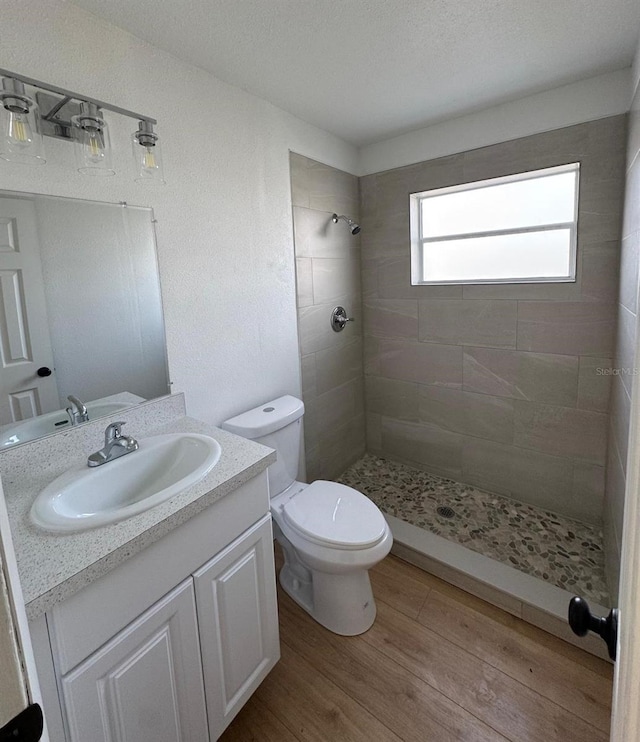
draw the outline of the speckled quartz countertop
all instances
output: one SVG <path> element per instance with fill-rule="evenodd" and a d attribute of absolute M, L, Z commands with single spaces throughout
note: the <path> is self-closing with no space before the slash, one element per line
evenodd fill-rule
<path fill-rule="evenodd" d="M 142 550 L 264 470 L 275 460 L 275 451 L 181 414 L 175 398 L 169 398 L 173 407 L 169 420 L 149 403 L 119 416 L 128 421 L 127 432 L 135 437 L 177 432 L 189 432 L 209 435 L 220 443 L 222 451 L 219 462 L 204 479 L 166 502 L 138 515 L 118 523 L 74 534 L 49 534 L 30 524 L 29 513 L 32 504 L 41 490 L 61 473 L 85 460 L 88 454 L 100 447 L 104 429 L 116 416 L 101 419 L 75 430 L 34 443 L 29 451 L 26 446 L 1 454 L 0 471 L 28 618 L 36 618 L 58 602 L 76 592 Z M 64 441 L 74 435 L 76 440 Z"/>

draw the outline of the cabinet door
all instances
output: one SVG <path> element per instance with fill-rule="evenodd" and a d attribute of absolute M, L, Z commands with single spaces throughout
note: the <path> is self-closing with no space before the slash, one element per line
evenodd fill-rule
<path fill-rule="evenodd" d="M 190 577 L 62 679 L 62 692 L 71 742 L 201 742 L 208 739 L 208 734 L 193 585 Z"/>
<path fill-rule="evenodd" d="M 269 514 L 199 570 L 195 575 L 196 596 L 211 739 L 216 740 L 280 657 L 271 519 Z"/>

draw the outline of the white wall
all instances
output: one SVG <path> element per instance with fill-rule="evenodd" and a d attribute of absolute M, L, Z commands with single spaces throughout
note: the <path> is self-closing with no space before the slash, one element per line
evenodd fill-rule
<path fill-rule="evenodd" d="M 363 147 L 360 151 L 360 175 L 366 175 L 547 131 L 626 112 L 629 108 L 629 91 L 631 83 L 631 69 L 626 69 L 585 80 L 463 116 Z"/>
<path fill-rule="evenodd" d="M 171 378 L 175 389 L 186 392 L 188 413 L 214 424 L 245 407 L 280 394 L 300 392 L 295 305 L 294 261 L 288 155 L 290 149 L 352 173 L 357 170 L 357 152 L 354 147 L 161 51 L 61 0 L 2 0 L 0 66 L 158 118 L 164 149 L 167 186 L 153 193 L 132 181 L 130 136 L 136 122 L 109 114 L 118 173 L 114 178 L 93 179 L 76 174 L 69 144 L 47 138 L 48 163 L 40 169 L 0 162 L 0 188 L 151 206 L 155 209 Z"/>

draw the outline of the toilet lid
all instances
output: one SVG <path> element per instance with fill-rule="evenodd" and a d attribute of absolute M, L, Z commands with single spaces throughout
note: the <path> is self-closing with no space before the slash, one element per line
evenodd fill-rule
<path fill-rule="evenodd" d="M 361 493 L 349 487 L 333 482 L 317 480 L 291 499 L 284 507 L 284 516 L 287 523 L 302 535 L 334 547 L 351 548 L 365 548 L 379 542 L 386 532 L 386 522 L 382 514 L 374 503 Z"/>

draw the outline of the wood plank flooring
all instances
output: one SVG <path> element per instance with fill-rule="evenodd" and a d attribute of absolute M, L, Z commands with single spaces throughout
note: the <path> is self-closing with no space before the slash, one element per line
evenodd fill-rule
<path fill-rule="evenodd" d="M 279 588 L 282 658 L 223 735 L 222 742 L 387 742 L 493 742 L 509 740 L 513 742 L 601 742 L 608 740 L 612 684 L 612 666 L 390 555 L 370 572 L 378 613 L 374 626 L 360 637 L 340 637 L 320 627 Z"/>

